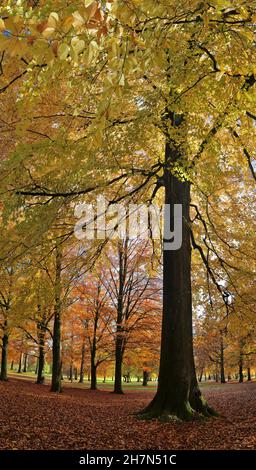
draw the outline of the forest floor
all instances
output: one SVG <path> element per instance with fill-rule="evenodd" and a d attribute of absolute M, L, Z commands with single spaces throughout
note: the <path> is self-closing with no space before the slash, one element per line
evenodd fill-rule
<path fill-rule="evenodd" d="M 60 395 L 50 393 L 48 385 L 37 385 L 28 380 L 12 378 L 7 382 L 0 382 L 0 449 L 71 449 L 105 450 L 110 449 L 162 450 L 173 449 L 256 449 L 256 383 L 213 385 L 203 387 L 204 393 L 210 404 L 221 413 L 221 417 L 206 420 L 183 423 L 160 423 L 156 421 L 145 422 L 137 420 L 133 413 L 145 407 L 154 394 L 154 390 L 130 390 L 122 396 L 112 394 L 108 390 L 92 391 L 86 389 L 66 387 Z"/>

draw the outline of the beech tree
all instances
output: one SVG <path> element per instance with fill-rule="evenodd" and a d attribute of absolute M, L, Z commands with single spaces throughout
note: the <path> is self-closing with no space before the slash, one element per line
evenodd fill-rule
<path fill-rule="evenodd" d="M 23 103 L 28 103 L 30 112 L 27 117 L 26 136 L 34 119 L 33 104 L 38 105 L 36 94 L 54 80 L 65 97 L 65 120 L 71 107 L 76 123 L 72 129 L 59 125 L 60 107 L 53 137 L 44 131 L 31 129 L 38 134 L 32 157 L 29 141 L 8 161 L 5 188 L 12 184 L 13 205 L 22 209 L 24 201 L 32 203 L 36 200 L 53 215 L 65 200 L 67 204 L 84 196 L 89 198 L 93 192 L 105 190 L 111 204 L 126 199 L 151 200 L 162 187 L 165 203 L 171 206 L 170 222 L 166 220 L 166 234 L 174 228 L 174 204 L 183 204 L 183 240 L 181 248 L 175 251 L 163 250 L 163 324 L 160 369 L 157 395 L 141 416 L 170 419 L 174 416 L 189 420 L 197 412 L 207 415 L 214 413 L 202 397 L 197 383 L 193 355 L 192 326 L 191 249 L 197 250 L 208 274 L 223 301 L 226 291 L 216 278 L 207 260 L 208 246 L 202 247 L 191 219 L 192 207 L 202 193 L 207 194 L 211 192 L 210 172 L 224 177 L 226 160 L 249 185 L 256 180 L 253 153 L 255 142 L 254 124 L 255 63 L 255 7 L 251 2 L 213 1 L 184 0 L 179 3 L 149 0 L 131 1 L 114 0 L 113 2 L 78 2 L 74 6 L 62 0 L 59 14 L 39 1 L 27 11 L 27 1 L 11 7 L 5 1 L 2 8 L 0 48 L 7 52 L 7 63 L 15 57 L 16 74 L 3 87 L 3 92 L 26 75 L 25 86 L 21 92 Z M 58 176 L 42 171 L 41 158 L 51 165 L 49 154 Z M 18 187 L 9 171 L 13 166 L 20 171 Z M 30 163 L 31 171 L 21 170 L 16 161 Z M 67 91 L 68 86 L 74 86 L 74 92 Z M 55 303 L 59 310 L 59 295 Z M 5 200 L 4 205 L 10 207 L 10 203 Z M 217 259 L 223 263 L 222 255 Z M 200 219 L 200 209 L 196 219 Z"/>

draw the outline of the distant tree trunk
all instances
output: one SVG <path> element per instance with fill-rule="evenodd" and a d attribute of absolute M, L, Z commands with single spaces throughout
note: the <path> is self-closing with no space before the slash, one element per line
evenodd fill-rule
<path fill-rule="evenodd" d="M 243 373 L 243 355 L 242 351 L 240 351 L 239 360 L 239 382 L 242 383 L 244 378 Z"/>
<path fill-rule="evenodd" d="M 8 350 L 9 336 L 8 329 L 8 325 L 7 320 L 5 320 L 4 325 L 3 335 L 2 340 L 2 346 L 1 363 L 1 367 L 0 380 L 2 381 L 6 381 L 8 380 L 7 371 L 7 364 Z"/>
<path fill-rule="evenodd" d="M 28 355 L 26 352 L 24 355 L 23 370 L 23 372 L 26 373 L 27 371 L 27 359 Z"/>
<path fill-rule="evenodd" d="M 202 368 L 198 379 L 200 383 L 201 382 L 202 382 L 203 373 L 203 369 Z"/>
<path fill-rule="evenodd" d="M 223 334 L 221 331 L 221 336 L 220 353 L 220 367 L 221 383 L 226 383 L 225 377 L 224 362 L 224 349 L 223 338 Z"/>
<path fill-rule="evenodd" d="M 19 364 L 18 371 L 16 372 L 21 373 L 22 373 L 22 362 L 23 354 L 21 351 L 19 359 Z"/>
<path fill-rule="evenodd" d="M 106 372 L 104 372 L 103 383 L 106 383 Z"/>
<path fill-rule="evenodd" d="M 85 364 L 85 353 L 86 349 L 85 345 L 85 341 L 83 341 L 82 345 L 81 356 L 80 373 L 80 375 L 79 382 L 82 383 L 84 382 Z"/>
<path fill-rule="evenodd" d="M 163 315 L 161 348 L 158 390 L 153 400 L 141 414 L 146 418 L 159 418 L 163 420 L 169 420 L 174 416 L 184 420 L 193 418 L 195 411 L 207 415 L 212 414 L 213 410 L 208 406 L 201 394 L 197 381 L 194 364 L 192 326 L 191 262 L 190 197 L 190 182 L 182 181 L 174 176 L 169 168 L 182 158 L 177 148 L 173 148 L 169 141 L 166 145 L 166 155 L 164 179 L 165 189 L 165 203 L 169 205 L 170 221 L 165 219 L 166 229 L 173 231 L 174 223 L 174 204 L 182 204 L 183 218 L 183 224 L 182 231 L 183 239 L 181 247 L 175 250 L 164 249 L 163 254 Z M 169 112 L 170 124 L 175 125 L 181 124 L 181 118 Z"/>
<path fill-rule="evenodd" d="M 44 375 L 43 370 L 44 372 L 45 358 L 45 326 L 43 320 L 42 322 L 38 322 L 37 326 L 38 344 L 38 362 L 37 379 L 36 383 L 39 384 L 43 384 L 45 379 L 44 380 Z"/>
<path fill-rule="evenodd" d="M 14 368 L 14 362 L 12 359 L 10 369 L 12 372 Z"/>
<path fill-rule="evenodd" d="M 123 352 L 123 338 L 118 335 L 122 335 L 121 330 L 122 329 L 117 327 L 118 331 L 117 332 L 117 336 L 115 346 L 115 372 L 114 389 L 114 393 L 119 394 L 123 394 L 122 385 L 122 372 Z"/>
<path fill-rule="evenodd" d="M 56 245 L 56 261 L 55 284 L 55 293 L 54 316 L 53 341 L 52 352 L 52 375 L 51 392 L 61 392 L 61 370 L 62 366 L 61 359 L 61 257 L 62 259 L 60 245 Z"/>
<path fill-rule="evenodd" d="M 93 361 L 91 364 L 91 390 L 96 390 L 97 388 L 97 367 L 94 363 Z"/>
<path fill-rule="evenodd" d="M 115 370 L 114 389 L 114 393 L 119 394 L 123 394 L 122 385 L 122 370 L 123 352 L 122 350 L 123 346 L 123 342 L 122 338 L 118 336 L 121 332 L 121 328 L 117 328 L 117 336 L 115 346 Z"/>
<path fill-rule="evenodd" d="M 123 394 L 122 385 L 122 366 L 124 350 L 124 334 L 122 325 L 123 321 L 123 301 L 125 278 L 125 271 L 126 255 L 120 245 L 118 254 L 119 256 L 119 283 L 117 305 L 117 325 L 115 347 L 115 374 L 114 389 L 114 393 L 119 394 Z"/>
<path fill-rule="evenodd" d="M 249 366 L 247 369 L 247 380 L 250 381 L 251 381 L 251 371 Z"/>
<path fill-rule="evenodd" d="M 37 379 L 36 383 L 39 384 L 43 384 L 45 379 L 44 376 L 44 372 L 43 374 L 45 361 L 44 352 L 44 344 L 40 344 L 42 345 L 39 345 L 39 353 L 37 373 Z"/>
<path fill-rule="evenodd" d="M 96 305 L 96 308 L 94 320 L 94 325 L 92 342 L 91 349 L 91 390 L 96 390 L 97 388 L 97 367 L 96 362 L 97 342 L 97 332 L 99 316 L 100 312 L 98 307 Z"/>
<path fill-rule="evenodd" d="M 148 385 L 149 373 L 147 370 L 143 370 L 143 384 L 141 385 L 146 386 Z"/>
<path fill-rule="evenodd" d="M 78 370 L 76 366 L 74 369 L 74 378 L 77 382 L 78 376 Z"/>
<path fill-rule="evenodd" d="M 69 381 L 73 382 L 73 365 L 74 364 L 70 363 L 69 372 Z"/>

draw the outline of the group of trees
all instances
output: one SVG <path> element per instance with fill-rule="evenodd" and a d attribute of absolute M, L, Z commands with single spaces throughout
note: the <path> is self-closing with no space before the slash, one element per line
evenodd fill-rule
<path fill-rule="evenodd" d="M 82 352 L 84 339 L 89 346 L 92 382 L 95 386 L 97 366 L 115 356 L 115 392 L 121 393 L 121 364 L 137 334 L 146 357 L 150 342 L 157 354 L 158 334 L 149 335 L 151 330 L 159 331 L 159 304 L 163 309 L 158 388 L 155 398 L 141 415 L 166 419 L 174 415 L 186 420 L 198 413 L 207 415 L 215 413 L 204 400 L 198 386 L 193 349 L 193 309 L 196 322 L 197 360 L 201 361 L 200 342 L 213 329 L 219 332 L 222 356 L 227 342 L 239 343 L 239 365 L 248 352 L 248 342 L 254 331 L 253 311 L 255 304 L 253 285 L 255 273 L 255 156 L 255 31 L 256 11 L 254 2 L 219 0 L 204 2 L 198 0 L 166 1 L 143 0 L 79 1 L 74 4 L 67 0 L 6 2 L 1 4 L 0 35 L 1 65 L 0 86 L 2 111 L 1 124 L 1 202 L 3 233 L 1 243 L 1 263 L 5 278 L 1 303 L 2 321 L 3 378 L 5 374 L 6 353 L 11 325 L 25 329 L 38 346 L 41 371 L 46 349 L 52 349 L 52 391 L 60 391 L 62 363 L 61 343 L 66 338 L 69 343 L 71 369 L 74 360 L 77 329 Z M 160 207 L 164 202 L 170 206 L 170 217 L 165 218 L 164 244 L 152 242 L 146 254 L 141 247 L 128 268 L 125 242 L 113 248 L 108 236 L 103 240 L 87 240 L 83 248 L 73 235 L 75 205 L 82 202 L 94 205 L 96 195 L 103 192 L 110 208 L 119 203 L 150 204 L 153 200 Z M 175 250 L 163 249 L 171 242 L 175 221 L 174 204 L 182 204 L 182 245 Z M 162 277 L 164 286 L 159 294 L 159 281 Z"/>
<path fill-rule="evenodd" d="M 26 371 L 28 358 L 36 369 L 38 385 L 44 382 L 44 371 L 46 359 L 51 366 L 52 376 L 52 390 L 61 391 L 61 379 L 64 371 L 68 366 L 70 380 L 74 377 L 75 370 L 79 370 L 80 382 L 83 382 L 85 372 L 90 376 L 92 390 L 97 388 L 97 369 L 109 369 L 113 376 L 115 370 L 115 393 L 122 393 L 123 362 L 128 361 L 130 368 L 138 368 L 139 377 L 143 377 L 143 369 L 147 367 L 145 354 L 148 362 L 152 362 L 152 372 L 157 369 L 157 352 L 152 352 L 151 343 L 159 332 L 161 288 L 159 281 L 154 275 L 150 263 L 149 242 L 127 239 L 123 242 L 112 241 L 102 255 L 104 262 L 100 259 L 88 273 L 83 254 L 76 254 L 63 245 L 54 248 L 51 256 L 47 255 L 46 260 L 27 259 L 20 267 L 22 273 L 20 277 L 12 270 L 6 270 L 6 292 L 1 291 L 2 303 L 1 326 L 3 331 L 2 342 L 1 379 L 7 380 L 7 362 L 9 345 L 9 363 L 13 369 L 14 363 L 19 364 L 18 372 Z M 131 356 L 136 349 L 136 359 Z M 58 367 L 54 366 L 54 354 Z"/>

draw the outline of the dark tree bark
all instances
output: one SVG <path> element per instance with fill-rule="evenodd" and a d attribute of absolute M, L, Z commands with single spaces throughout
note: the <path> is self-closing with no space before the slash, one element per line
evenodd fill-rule
<path fill-rule="evenodd" d="M 12 372 L 14 368 L 14 362 L 12 359 L 10 369 Z"/>
<path fill-rule="evenodd" d="M 44 372 L 45 358 L 45 331 L 44 318 L 43 316 L 42 322 L 38 322 L 37 326 L 38 346 L 38 360 L 37 375 L 37 379 L 36 383 L 39 384 L 43 384 L 45 379 L 44 380 L 44 375 L 43 370 Z"/>
<path fill-rule="evenodd" d="M 92 361 L 91 366 L 91 390 L 96 390 L 97 388 L 97 367 Z"/>
<path fill-rule="evenodd" d="M 149 376 L 149 372 L 147 370 L 143 370 L 143 384 L 141 385 L 146 386 L 148 385 Z"/>
<path fill-rule="evenodd" d="M 56 249 L 56 262 L 55 285 L 55 293 L 54 316 L 53 341 L 52 352 L 52 376 L 51 391 L 56 392 L 61 392 L 61 371 L 62 367 L 61 358 L 61 249 L 57 244 Z"/>
<path fill-rule="evenodd" d="M 97 365 L 96 361 L 97 345 L 97 334 L 98 324 L 100 312 L 98 304 L 98 298 L 97 301 L 95 312 L 93 330 L 93 336 L 91 344 L 91 390 L 96 390 L 97 388 Z M 99 295 L 99 291 L 100 287 L 98 287 L 98 293 Z"/>
<path fill-rule="evenodd" d="M 114 393 L 119 394 L 123 394 L 122 385 L 122 372 L 123 352 L 123 338 L 122 340 L 121 326 L 120 329 L 117 325 L 117 334 L 115 346 L 115 370 L 114 389 Z"/>
<path fill-rule="evenodd" d="M 19 364 L 18 371 L 16 372 L 21 373 L 22 373 L 22 362 L 23 354 L 21 351 L 19 359 Z"/>
<path fill-rule="evenodd" d="M 37 356 L 36 360 L 35 373 L 36 376 L 38 373 L 38 365 L 39 359 Z"/>
<path fill-rule="evenodd" d="M 114 393 L 119 394 L 123 394 L 122 385 L 122 367 L 124 347 L 124 341 L 122 324 L 123 322 L 123 304 L 124 282 L 125 273 L 124 270 L 125 269 L 124 262 L 124 256 L 126 255 L 123 251 L 121 246 L 119 252 L 119 284 L 117 304 L 117 326 L 115 346 L 115 374 L 114 389 Z"/>
<path fill-rule="evenodd" d="M 85 341 L 83 341 L 82 345 L 81 356 L 80 373 L 80 375 L 79 382 L 82 383 L 84 382 L 85 366 L 85 353 L 86 349 L 85 345 Z"/>
<path fill-rule="evenodd" d="M 189 212 L 190 206 L 190 183 L 186 181 L 181 181 L 171 174 L 170 169 L 174 163 L 181 159 L 179 151 L 167 142 L 166 151 L 164 180 L 165 192 L 165 203 L 169 204 L 170 214 L 170 226 L 165 227 L 173 231 L 174 225 L 174 204 L 181 204 L 183 216 L 182 239 L 182 246 L 175 251 L 164 249 L 163 256 L 163 315 L 161 349 L 158 388 L 156 395 L 150 404 L 141 414 L 141 418 L 159 418 L 163 420 L 177 419 L 177 418 L 185 420 L 193 418 L 196 411 L 208 415 L 213 412 L 202 397 L 198 384 L 195 371 L 193 350 L 192 323 L 191 263 L 191 241 L 190 216 Z M 172 114 L 171 119 L 173 125 L 181 125 L 181 118 Z"/>
<path fill-rule="evenodd" d="M 28 355 L 26 352 L 24 355 L 23 370 L 23 372 L 26 373 L 27 371 L 27 361 Z"/>
<path fill-rule="evenodd" d="M 77 380 L 78 378 L 78 370 L 76 366 L 74 369 L 74 379 Z"/>
<path fill-rule="evenodd" d="M 250 381 L 251 381 L 251 370 L 249 366 L 247 369 L 247 380 Z"/>
<path fill-rule="evenodd" d="M 239 382 L 242 383 L 244 379 L 243 372 L 243 356 L 242 352 L 240 352 L 239 361 Z"/>
<path fill-rule="evenodd" d="M 224 349 L 223 338 L 223 334 L 221 331 L 221 335 L 220 352 L 220 367 L 221 383 L 226 383 L 225 377 L 224 360 Z"/>
<path fill-rule="evenodd" d="M 4 325 L 3 335 L 2 340 L 2 346 L 1 363 L 1 367 L 0 380 L 2 381 L 6 381 L 8 380 L 7 369 L 8 348 L 9 339 L 8 326 L 7 320 L 5 320 Z"/>
<path fill-rule="evenodd" d="M 43 384 L 45 379 L 44 376 L 44 372 L 43 374 L 45 361 L 44 352 L 44 341 L 43 344 L 39 344 L 39 355 L 38 360 L 37 375 L 37 379 L 36 383 L 39 384 Z"/>

